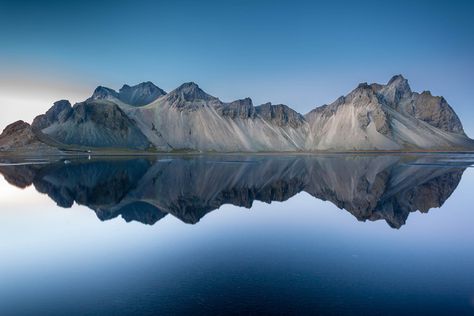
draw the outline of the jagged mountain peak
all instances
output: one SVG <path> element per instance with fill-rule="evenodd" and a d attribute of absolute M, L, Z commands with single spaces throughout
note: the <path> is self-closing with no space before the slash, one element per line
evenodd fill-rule
<path fill-rule="evenodd" d="M 119 93 L 120 92 L 126 91 L 131 89 L 133 90 L 138 89 L 144 89 L 157 90 L 161 91 L 162 94 L 166 94 L 166 92 L 160 88 L 150 81 L 145 81 L 147 82 L 142 82 L 138 84 L 131 86 L 127 84 L 125 84 L 119 89 Z"/>
<path fill-rule="evenodd" d="M 118 97 L 118 93 L 114 90 L 110 88 L 102 86 L 98 86 L 94 91 L 92 95 L 89 99 L 94 100 L 102 99 L 106 99 L 112 97 Z"/>
<path fill-rule="evenodd" d="M 208 94 L 204 91 L 194 82 L 186 82 L 171 92 L 170 94 L 172 98 L 178 97 L 185 101 L 208 100 L 216 99 L 216 98 Z"/>
<path fill-rule="evenodd" d="M 247 97 L 247 98 L 236 100 L 229 103 L 223 104 L 219 109 L 220 113 L 225 117 L 235 118 L 239 117 L 244 119 L 249 118 L 255 118 L 255 108 L 251 99 Z"/>
<path fill-rule="evenodd" d="M 142 106 L 150 103 L 154 101 L 160 97 L 166 94 L 166 92 L 149 81 L 146 81 L 133 86 L 130 86 L 126 84 L 119 90 L 119 99 L 123 102 L 135 106 Z"/>
<path fill-rule="evenodd" d="M 251 98 L 249 97 L 247 97 L 243 99 L 240 99 L 230 102 L 229 105 L 233 105 L 248 106 L 253 106 L 253 102 Z"/>
<path fill-rule="evenodd" d="M 64 108 L 65 107 L 69 107 L 71 106 L 71 102 L 70 104 L 69 100 L 63 99 L 61 100 L 55 101 L 53 104 L 54 107 Z"/>
<path fill-rule="evenodd" d="M 188 82 L 186 82 L 180 85 L 177 89 L 183 89 L 187 88 L 194 89 L 199 89 L 199 85 L 196 83 L 192 81 Z"/>
<path fill-rule="evenodd" d="M 270 121 L 274 123 L 279 126 L 289 125 L 292 127 L 296 128 L 300 126 L 304 123 L 304 118 L 303 116 L 286 105 L 282 104 L 273 104 L 270 102 L 266 103 L 256 107 L 256 113 L 265 120 Z"/>
<path fill-rule="evenodd" d="M 411 96 L 412 92 L 407 79 L 406 79 L 401 75 L 394 75 L 389 81 L 386 86 L 381 89 L 380 93 L 389 104 L 394 104 L 398 103 L 402 99 Z"/>
<path fill-rule="evenodd" d="M 407 81 L 407 79 L 401 74 L 396 74 L 398 75 L 394 75 L 389 81 L 387 85 L 393 84 L 394 82 Z"/>
<path fill-rule="evenodd" d="M 359 83 L 356 89 L 357 90 L 369 89 L 372 87 L 366 82 L 361 82 L 363 83 Z"/>
<path fill-rule="evenodd" d="M 425 90 L 420 94 L 423 95 L 428 96 L 432 96 L 432 94 L 430 90 Z M 442 97 L 441 97 L 441 98 L 445 99 Z"/>
<path fill-rule="evenodd" d="M 358 84 L 356 88 L 351 91 L 351 92 L 346 96 L 349 97 L 362 94 L 368 94 L 373 93 L 377 91 L 377 87 L 373 84 L 369 84 L 366 82 L 362 82 Z M 339 97 L 338 100 L 340 99 Z"/>
<path fill-rule="evenodd" d="M 386 86 L 389 87 L 391 87 L 401 91 L 407 92 L 411 92 L 411 89 L 409 85 L 408 80 L 401 75 L 394 75 L 389 81 Z"/>
<path fill-rule="evenodd" d="M 123 85 L 118 92 L 112 89 L 103 86 L 99 86 L 95 89 L 93 95 L 87 101 L 98 100 L 108 100 L 113 102 L 117 100 L 128 105 L 135 106 L 142 106 L 150 103 L 154 101 L 160 97 L 166 94 L 166 92 L 149 81 L 143 82 L 133 86 L 126 84 Z"/>
<path fill-rule="evenodd" d="M 363 97 L 367 97 L 372 98 L 377 95 L 383 98 L 387 104 L 392 105 L 392 106 L 397 104 L 403 99 L 411 96 L 412 92 L 407 79 L 406 79 L 401 75 L 395 75 L 390 79 L 386 85 L 379 84 L 375 83 L 369 84 L 366 82 L 359 83 L 355 89 L 353 90 L 344 98 L 348 99 L 346 100 L 340 98 L 335 102 L 331 105 L 337 105 L 341 104 L 340 100 L 344 102 Z"/>
<path fill-rule="evenodd" d="M 274 104 L 271 102 L 267 102 L 263 104 L 262 104 L 256 107 L 259 108 L 275 108 L 273 109 L 279 108 L 287 110 L 289 110 L 293 111 L 290 107 L 284 104 Z"/>
<path fill-rule="evenodd" d="M 329 105 L 328 109 L 335 110 L 343 104 L 348 103 L 354 104 L 355 106 L 362 107 L 372 102 L 375 102 L 379 88 L 377 85 L 371 84 L 366 83 L 368 82 L 365 82 L 358 84 L 359 85 L 346 96 L 338 98 L 336 101 Z"/>

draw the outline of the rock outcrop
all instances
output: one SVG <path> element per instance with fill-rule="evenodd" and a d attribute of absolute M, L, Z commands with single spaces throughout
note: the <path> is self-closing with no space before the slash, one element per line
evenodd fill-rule
<path fill-rule="evenodd" d="M 237 100 L 229 103 L 223 104 L 217 109 L 220 115 L 233 119 L 239 118 L 244 119 L 254 119 L 256 115 L 256 111 L 252 101 L 250 98 L 244 98 L 246 99 Z"/>
<path fill-rule="evenodd" d="M 20 120 L 11 124 L 6 127 L 0 137 L 0 151 L 3 151 L 18 154 L 25 153 L 38 155 L 53 154 L 55 155 L 63 153 L 58 149 L 48 145 L 41 141 L 40 139 L 34 131 L 30 124 Z"/>
<path fill-rule="evenodd" d="M 289 126 L 293 128 L 297 128 L 304 125 L 305 121 L 303 116 L 290 108 L 284 104 L 280 104 L 274 105 L 270 103 L 266 103 L 255 108 L 257 114 L 266 121 L 274 125 L 282 127 Z"/>

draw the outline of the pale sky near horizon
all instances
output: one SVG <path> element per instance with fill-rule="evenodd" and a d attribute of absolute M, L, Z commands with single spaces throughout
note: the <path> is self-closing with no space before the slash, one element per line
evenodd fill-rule
<path fill-rule="evenodd" d="M 379 1 L 238 1 L 103 1 L 99 3 L 86 1 L 0 1 L 0 108 L 0 129 L 19 119 L 31 122 L 33 117 L 46 111 L 57 99 L 68 99 L 73 103 L 86 99 L 98 84 L 118 89 L 125 83 L 132 84 L 150 80 L 167 92 L 187 81 L 195 81 L 207 92 L 225 101 L 251 96 L 255 105 L 269 101 L 286 104 L 303 113 L 346 94 L 362 82 L 386 83 L 393 75 L 402 73 L 408 80 L 414 91 L 430 90 L 434 95 L 443 95 L 459 115 L 468 135 L 474 136 L 474 109 L 471 103 L 474 84 L 473 60 L 474 52 L 474 4 L 464 1 L 400 1 L 383 3 Z"/>

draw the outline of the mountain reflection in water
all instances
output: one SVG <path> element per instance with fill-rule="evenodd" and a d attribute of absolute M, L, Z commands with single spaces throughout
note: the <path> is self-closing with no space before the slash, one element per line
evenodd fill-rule
<path fill-rule="evenodd" d="M 230 204 L 251 208 L 254 201 L 284 201 L 303 191 L 316 198 L 334 203 L 338 207 L 346 210 L 359 220 L 385 220 L 392 228 L 399 228 L 404 225 L 410 213 L 416 211 L 427 212 L 432 208 L 441 207 L 456 188 L 465 169 L 474 161 L 471 156 L 461 155 L 384 155 L 258 156 L 207 156 L 133 157 L 108 160 L 102 159 L 62 161 L 38 164 L 1 164 L 0 171 L 10 184 L 23 188 L 32 184 L 38 192 L 46 194 L 61 207 L 68 208 L 75 203 L 86 206 L 95 211 L 100 221 L 122 216 L 125 221 L 136 221 L 152 225 L 170 213 L 185 223 L 195 224 L 208 213 L 225 204 Z"/>

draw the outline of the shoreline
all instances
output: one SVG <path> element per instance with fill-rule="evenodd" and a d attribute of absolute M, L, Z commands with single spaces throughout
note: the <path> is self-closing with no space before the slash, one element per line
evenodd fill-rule
<path fill-rule="evenodd" d="M 175 156 L 239 156 L 313 156 L 336 155 L 419 155 L 432 154 L 436 155 L 455 154 L 474 154 L 474 150 L 374 150 L 352 151 L 286 151 L 280 152 L 276 151 L 260 152 L 202 152 L 194 151 L 172 152 L 154 152 L 138 151 L 100 150 L 98 151 L 83 152 L 81 151 L 67 151 L 55 153 L 38 153 L 22 151 L 0 151 L 0 158 L 33 158 L 50 157 L 65 158 L 69 157 L 73 158 L 106 157 L 130 157 Z"/>

